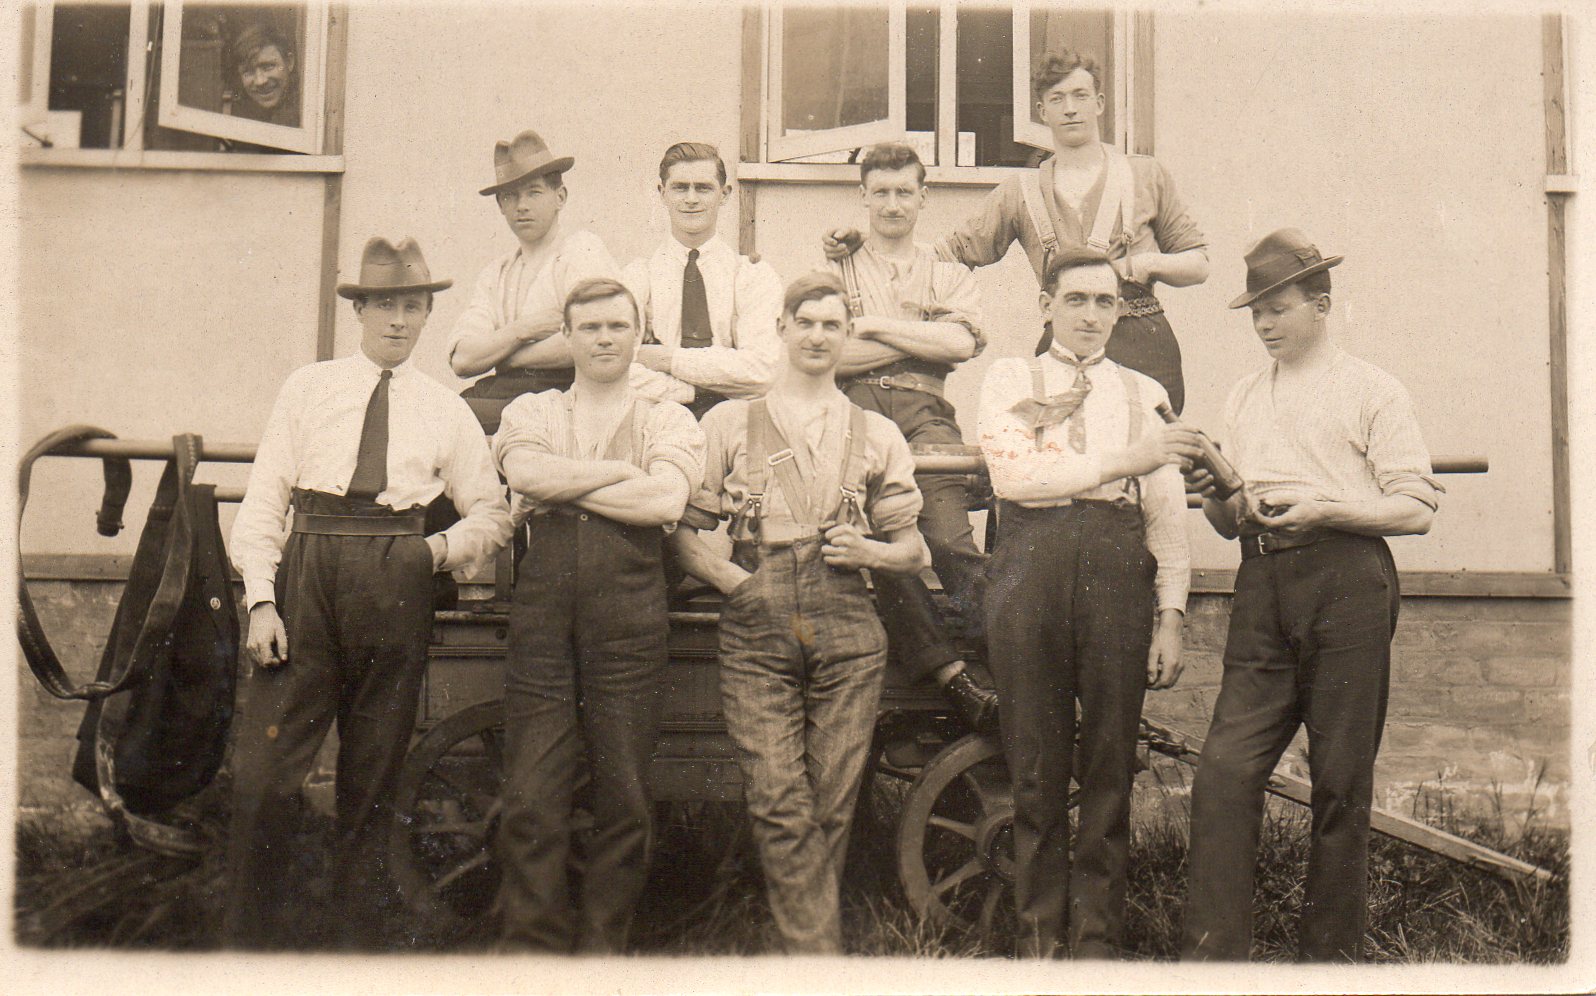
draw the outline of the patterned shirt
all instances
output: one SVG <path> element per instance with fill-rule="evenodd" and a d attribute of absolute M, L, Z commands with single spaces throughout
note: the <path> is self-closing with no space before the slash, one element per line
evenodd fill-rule
<path fill-rule="evenodd" d="M 1034 394 L 1028 359 L 1007 357 L 993 362 L 983 383 L 978 422 L 978 438 L 996 496 L 1004 499 L 1040 485 L 1053 497 L 1020 499 L 1016 503 L 1028 507 L 1060 507 L 1077 498 L 1111 500 L 1136 497 L 1125 478 L 1100 484 L 1102 454 L 1125 448 L 1131 441 L 1131 400 L 1127 392 L 1127 379 L 1135 384 L 1143 435 L 1164 425 L 1153 408 L 1168 398 L 1160 384 L 1106 358 L 1085 368 L 1092 388 L 1079 408 L 1063 422 L 1043 429 L 1040 450 L 1028 425 L 1011 409 Z M 1184 484 L 1178 467 L 1167 464 L 1139 478 L 1147 548 L 1157 562 L 1155 585 L 1158 607 L 1184 610 L 1190 583 L 1190 553 L 1184 518 L 1186 507 Z M 1076 367 L 1049 353 L 1040 358 L 1048 396 L 1066 393 L 1076 381 Z M 1085 449 L 1079 453 L 1070 442 L 1072 424 Z"/>
<path fill-rule="evenodd" d="M 230 544 L 232 559 L 244 580 L 247 605 L 274 600 L 273 585 L 287 533 L 287 511 L 294 487 L 344 495 L 355 468 L 366 409 L 382 370 L 361 352 L 352 356 L 302 367 L 289 376 L 277 398 L 254 461 L 245 496 L 234 523 Z M 386 486 L 376 500 L 398 510 L 426 504 L 447 492 L 463 519 L 445 531 L 447 550 L 444 570 L 476 567 L 493 555 L 510 537 L 511 526 L 504 488 L 495 469 L 479 422 L 463 399 L 407 362 L 395 368 L 389 387 L 389 433 Z"/>
<path fill-rule="evenodd" d="M 917 245 L 912 259 L 902 260 L 880 254 L 867 241 L 851 258 L 860 295 L 863 314 L 915 321 L 956 323 L 965 327 L 974 339 L 976 356 L 986 347 L 987 338 L 980 325 L 980 298 L 979 285 L 970 271 L 956 263 L 939 259 L 931 247 Z M 826 261 L 826 265 L 840 277 L 845 273 L 844 261 Z"/>

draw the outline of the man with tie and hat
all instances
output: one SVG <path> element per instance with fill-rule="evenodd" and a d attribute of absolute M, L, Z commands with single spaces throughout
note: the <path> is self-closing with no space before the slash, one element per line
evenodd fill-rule
<path fill-rule="evenodd" d="M 571 156 L 555 156 L 537 132 L 527 129 L 508 141 L 499 141 L 494 148 L 495 181 L 479 193 L 493 198 L 519 244 L 515 250 L 482 270 L 468 305 L 451 330 L 446 352 L 457 376 L 472 377 L 493 371 L 463 392 L 467 398 L 507 401 L 523 393 L 569 388 L 573 381 L 572 364 L 561 329 L 563 304 L 572 289 L 585 279 L 619 276 L 619 268 L 598 237 L 584 230 L 564 230 L 558 219 L 569 195 L 562 178 L 575 162 Z M 496 418 L 483 419 L 490 432 L 496 427 Z"/>
<path fill-rule="evenodd" d="M 632 384 L 642 396 L 676 401 L 687 406 L 697 419 L 726 397 L 747 399 L 763 395 L 773 381 L 781 350 L 776 327 L 783 287 L 771 266 L 738 254 L 717 235 L 718 215 L 730 192 L 725 165 L 714 145 L 685 141 L 669 147 L 660 162 L 658 192 L 669 218 L 670 236 L 646 259 L 635 260 L 626 267 L 624 279 L 642 308 L 646 339 L 638 348 Z"/>
<path fill-rule="evenodd" d="M 1219 534 L 1242 541 L 1220 689 L 1192 792 L 1190 875 L 1182 958 L 1247 960 L 1251 945 L 1254 872 L 1267 778 L 1301 726 L 1307 729 L 1313 822 L 1298 946 L 1303 960 L 1360 961 L 1367 916 L 1367 852 L 1374 766 L 1387 706 L 1391 642 L 1400 604 L 1398 577 L 1384 536 L 1427 533 L 1440 490 L 1408 394 L 1391 375 L 1341 350 L 1329 336 L 1330 273 L 1343 256 L 1324 257 L 1301 230 L 1286 228 L 1265 236 L 1247 254 L 1246 291 L 1229 305 L 1247 309 L 1271 362 L 1235 384 L 1225 408 L 1224 451 L 1245 485 L 1227 500 L 1218 500 L 1208 471 L 1192 471 L 1191 485 L 1206 495 L 1205 514 Z"/>
<path fill-rule="evenodd" d="M 997 684 L 1002 741 L 1013 784 L 1017 953 L 1023 957 L 1112 958 L 1123 945 L 1132 777 L 1144 690 L 1173 686 L 1181 670 L 1182 625 L 1190 578 L 1184 486 L 1176 464 L 1200 455 L 1196 434 L 1181 425 L 1166 425 L 1155 410 L 1168 399 L 1159 383 L 1105 357 L 1121 308 L 1118 276 L 1107 255 L 1081 248 L 1051 258 L 1039 302 L 1052 345 L 1042 357 L 998 359 L 984 380 L 977 431 L 998 503 L 998 538 L 989 564 L 986 603 L 988 659 Z M 1072 771 L 1079 785 L 1079 814 L 1072 855 L 1069 809 Z"/>
<path fill-rule="evenodd" d="M 269 418 L 232 532 L 231 556 L 244 582 L 249 615 L 247 653 L 253 666 L 235 728 L 232 765 L 234 792 L 223 937 L 230 947 L 276 947 L 291 939 L 308 862 L 293 846 L 302 784 L 330 727 L 338 727 L 336 852 L 331 858 L 335 941 L 350 947 L 370 947 L 380 939 L 380 916 L 392 895 L 381 868 L 395 782 L 413 729 L 432 618 L 432 573 L 484 562 L 510 537 L 506 498 L 478 422 L 461 398 L 408 364 L 437 293 L 453 282 L 432 279 L 417 243 L 372 238 L 363 250 L 359 282 L 338 285 L 337 294 L 351 300 L 361 328 L 360 350 L 350 357 L 303 366 L 288 377 Z M 462 518 L 444 532 L 423 537 L 424 507 L 440 495 L 447 495 Z"/>

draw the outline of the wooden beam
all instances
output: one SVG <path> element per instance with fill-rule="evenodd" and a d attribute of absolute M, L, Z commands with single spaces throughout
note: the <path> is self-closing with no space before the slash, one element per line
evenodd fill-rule
<path fill-rule="evenodd" d="M 1572 570 L 1571 499 L 1569 441 L 1566 201 L 1571 192 L 1547 190 L 1548 219 L 1549 363 L 1552 439 L 1552 490 L 1554 521 L 1554 570 L 1563 574 Z M 1560 178 L 1570 173 L 1567 118 L 1568 114 L 1563 21 L 1560 13 L 1543 15 L 1543 84 L 1547 175 Z"/>
<path fill-rule="evenodd" d="M 1153 12 L 1137 11 L 1132 14 L 1131 121 L 1131 152 L 1144 155 L 1152 155 L 1154 149 L 1155 93 Z"/>
<path fill-rule="evenodd" d="M 338 300 L 335 293 L 341 225 L 341 211 L 343 174 L 339 172 L 325 176 L 319 264 L 318 317 L 315 360 L 328 360 L 334 356 L 337 306 Z M 341 156 L 344 125 L 344 96 L 346 78 L 348 4 L 336 1 L 328 6 L 327 64 L 324 77 L 326 102 L 322 153 Z"/>
<path fill-rule="evenodd" d="M 763 9 L 754 3 L 743 7 L 740 106 L 739 163 L 758 163 L 761 159 L 761 128 L 763 93 Z M 757 183 L 752 180 L 738 180 L 739 228 L 738 249 L 741 254 L 756 258 L 756 235 Z"/>

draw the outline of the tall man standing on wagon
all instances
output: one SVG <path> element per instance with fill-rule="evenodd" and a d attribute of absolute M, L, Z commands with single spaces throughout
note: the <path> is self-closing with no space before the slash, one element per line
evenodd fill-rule
<path fill-rule="evenodd" d="M 987 197 L 980 211 L 936 245 L 939 256 L 973 268 L 997 263 L 1018 240 L 1040 284 L 1051 259 L 1061 252 L 1086 248 L 1109 255 L 1121 280 L 1122 313 L 1108 347 L 1111 360 L 1156 379 L 1165 390 L 1176 413 L 1184 407 L 1184 388 L 1180 349 L 1153 289 L 1158 281 L 1177 287 L 1203 283 L 1209 272 L 1205 238 L 1193 222 L 1166 169 L 1150 156 L 1126 155 L 1100 138 L 1100 121 L 1106 105 L 1099 67 L 1091 57 L 1065 51 L 1044 56 L 1032 73 L 1032 88 L 1041 120 L 1052 132 L 1052 155 L 1037 168 L 1006 179 Z M 856 236 L 840 232 L 826 243 L 828 254 L 843 253 Z M 1036 353 L 1045 354 L 1050 339 L 1045 332 Z"/>
<path fill-rule="evenodd" d="M 1300 726 L 1307 727 L 1313 822 L 1299 939 L 1304 960 L 1360 961 L 1367 916 L 1367 853 L 1374 765 L 1386 714 L 1392 638 L 1401 600 L 1397 574 L 1384 536 L 1427 533 L 1437 505 L 1438 485 L 1407 392 L 1393 376 L 1342 351 L 1329 337 L 1330 274 L 1342 256 L 1324 257 L 1300 230 L 1287 228 L 1268 234 L 1247 253 L 1246 291 L 1229 306 L 1247 308 L 1271 362 L 1235 384 L 1225 408 L 1225 452 L 1246 485 L 1227 501 L 1215 500 L 1210 475 L 1194 471 L 1191 483 L 1208 496 L 1204 513 L 1221 536 L 1241 539 L 1242 562 L 1236 578 L 1222 682 L 1192 793 L 1190 884 L 1181 956 L 1193 959 L 1247 960 L 1251 943 L 1254 871 L 1267 779 Z"/>
<path fill-rule="evenodd" d="M 507 742 L 499 840 L 506 946 L 559 952 L 614 953 L 622 951 L 647 874 L 653 811 L 645 782 L 657 737 L 661 675 L 666 662 L 667 610 L 661 551 L 666 528 L 677 522 L 703 471 L 704 434 L 689 412 L 677 403 L 639 398 L 629 385 L 629 372 L 641 333 L 639 310 L 629 290 L 617 280 L 598 278 L 578 283 L 564 303 L 565 339 L 576 377 L 570 390 L 519 396 L 505 408 L 492 452 L 516 496 L 516 515 L 528 532 L 511 608 L 505 692 Z M 573 799 L 583 769 L 591 780 L 593 826 L 576 910 L 572 910 L 567 880 Z"/>
<path fill-rule="evenodd" d="M 643 309 L 646 340 L 638 348 L 632 384 L 642 396 L 676 401 L 687 406 L 697 418 L 728 397 L 749 399 L 763 395 L 772 384 L 782 348 L 775 326 L 780 313 L 782 286 L 772 267 L 739 254 L 717 235 L 718 214 L 730 193 L 725 165 L 714 145 L 684 141 L 671 146 L 660 161 L 658 192 L 669 218 L 670 236 L 648 257 L 628 264 L 623 278 Z"/>
<path fill-rule="evenodd" d="M 290 940 L 299 880 L 293 839 L 301 786 L 327 733 L 336 721 L 339 737 L 336 849 L 331 897 L 343 907 L 336 926 L 347 945 L 374 945 L 387 892 L 381 862 L 400 765 L 413 730 L 432 619 L 432 574 L 485 561 L 511 534 L 508 506 L 479 424 L 460 397 L 407 364 L 438 292 L 452 281 L 432 279 L 416 242 L 373 239 L 365 246 L 358 283 L 339 285 L 338 295 L 351 299 L 362 330 L 358 354 L 300 368 L 284 384 L 266 427 L 232 533 L 231 554 L 244 582 L 249 614 L 247 650 L 253 665 L 236 731 L 232 765 L 234 790 L 223 937 L 231 947 L 273 947 Z M 444 494 L 463 518 L 445 531 L 423 537 L 424 506 Z"/>
<path fill-rule="evenodd" d="M 830 264 L 846 286 L 853 328 L 838 369 L 839 384 L 851 402 L 892 419 L 910 444 L 963 445 L 954 409 L 945 396 L 946 380 L 956 365 L 978 354 L 986 343 L 980 325 L 978 285 L 968 269 L 937 258 L 934 251 L 913 241 L 917 220 L 926 198 L 925 169 L 911 145 L 889 142 L 868 149 L 860 160 L 861 198 L 868 214 L 869 232 L 858 252 Z M 920 576 L 888 574 L 874 579 L 877 601 L 895 658 L 915 677 L 936 680 L 972 729 L 996 728 L 996 694 L 974 680 L 943 626 L 942 617 Z M 974 543 L 965 479 L 958 475 L 927 475 L 918 479 L 923 501 L 918 523 L 951 608 L 968 637 L 981 634 L 985 559 Z"/>
<path fill-rule="evenodd" d="M 1123 944 L 1132 777 L 1144 689 L 1171 687 L 1180 674 L 1183 618 L 1190 579 L 1184 488 L 1176 463 L 1200 454 L 1193 431 L 1163 423 L 1154 408 L 1166 400 L 1162 386 L 1106 357 L 1120 305 L 1118 278 L 1106 254 L 1074 249 L 1050 260 L 1040 301 L 1052 344 L 1043 357 L 998 359 L 986 374 L 980 407 L 979 440 L 1000 505 L 998 541 L 990 563 L 986 608 L 990 665 L 997 680 L 1004 750 L 1013 783 L 1017 953 L 1025 957 L 1111 958 Z M 1069 809 L 1072 770 L 1080 786 L 1078 827 L 1072 852 Z M 1081 736 L 1076 747 L 1076 702 Z"/>
<path fill-rule="evenodd" d="M 573 287 L 587 278 L 619 276 L 619 268 L 598 237 L 584 230 L 564 230 L 559 219 L 568 195 L 563 176 L 575 164 L 571 156 L 555 156 L 537 132 L 527 129 L 508 141 L 499 141 L 494 148 L 495 181 L 479 193 L 493 196 L 519 246 L 481 271 L 469 304 L 451 330 L 447 350 L 452 370 L 461 378 L 494 372 L 468 387 L 465 397 L 506 401 L 523 393 L 568 389 L 573 381 L 572 364 L 561 329 L 563 304 Z M 484 423 L 491 432 L 496 423 L 489 417 Z"/>
<path fill-rule="evenodd" d="M 836 388 L 835 373 L 852 330 L 844 290 L 835 276 L 821 272 L 798 278 L 785 292 L 780 326 L 788 361 L 765 399 L 721 403 L 703 419 L 708 452 L 703 486 L 691 501 L 674 541 L 686 569 L 726 594 L 720 617 L 721 688 L 727 729 L 736 746 L 773 917 L 784 947 L 790 953 L 833 954 L 842 952 L 839 891 L 850 823 L 869 748 L 886 665 L 886 639 L 860 572 L 910 574 L 926 568 L 930 559 L 915 524 L 921 501 L 908 445 L 888 418 L 855 406 Z M 735 548 L 730 562 L 711 551 L 698 533 L 730 515 Z"/>

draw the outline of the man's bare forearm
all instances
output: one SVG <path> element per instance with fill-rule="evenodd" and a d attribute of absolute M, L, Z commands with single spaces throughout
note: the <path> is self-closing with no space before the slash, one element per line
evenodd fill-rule
<path fill-rule="evenodd" d="M 662 526 L 680 521 L 688 496 L 688 484 L 685 476 L 673 467 L 664 467 L 658 473 L 637 477 L 601 487 L 575 499 L 571 503 L 583 509 L 629 525 L 648 526 Z"/>
<path fill-rule="evenodd" d="M 887 318 L 871 317 L 870 339 L 898 350 L 910 356 L 938 364 L 955 364 L 970 359 L 975 353 L 975 338 L 966 326 L 957 322 L 935 321 L 912 321 Z"/>
<path fill-rule="evenodd" d="M 602 488 L 640 476 L 643 471 L 624 461 L 609 460 L 599 461 L 577 460 L 544 453 L 517 451 L 509 454 L 504 460 L 505 477 L 513 490 L 541 502 L 553 504 L 568 503 Z"/>
<path fill-rule="evenodd" d="M 723 594 L 729 593 L 749 576 L 749 572 L 712 551 L 697 528 L 682 524 L 672 534 L 668 541 L 675 550 L 680 567 L 692 576 L 712 585 Z"/>
<path fill-rule="evenodd" d="M 506 362 L 511 366 L 522 366 L 516 362 L 516 357 L 529 345 L 543 340 L 559 332 L 562 326 L 560 314 L 552 311 L 510 322 L 490 332 L 467 336 L 456 343 L 450 358 L 451 367 L 458 376 L 476 376 Z"/>
<path fill-rule="evenodd" d="M 840 363 L 837 369 L 838 374 L 845 377 L 858 375 L 906 358 L 908 354 L 887 344 L 869 339 L 851 338 L 845 343 Z"/>

